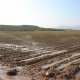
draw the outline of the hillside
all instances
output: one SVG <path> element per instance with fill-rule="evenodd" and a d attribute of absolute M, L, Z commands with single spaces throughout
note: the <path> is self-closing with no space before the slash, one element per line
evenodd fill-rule
<path fill-rule="evenodd" d="M 62 31 L 64 29 L 58 29 L 46 28 L 42 28 L 37 26 L 31 25 L 0 25 L 0 31 L 37 31 L 35 30 L 44 31 Z"/>
<path fill-rule="evenodd" d="M 30 30 L 28 31 L 32 30 L 36 30 L 40 28 L 38 26 L 26 25 L 0 25 L 0 31 L 25 31 Z"/>

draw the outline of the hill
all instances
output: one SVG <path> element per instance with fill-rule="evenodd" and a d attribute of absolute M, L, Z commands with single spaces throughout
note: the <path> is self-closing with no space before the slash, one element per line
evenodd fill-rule
<path fill-rule="evenodd" d="M 0 25 L 0 31 L 37 31 L 35 30 L 44 31 L 62 31 L 64 29 L 59 29 L 47 28 L 42 28 L 37 26 L 31 25 Z"/>

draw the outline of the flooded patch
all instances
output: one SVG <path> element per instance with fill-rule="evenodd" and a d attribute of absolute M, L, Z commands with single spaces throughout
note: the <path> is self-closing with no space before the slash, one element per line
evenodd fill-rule
<path fill-rule="evenodd" d="M 9 44 L 0 43 L 0 48 L 7 48 L 18 51 L 25 52 L 29 52 L 42 53 L 46 53 L 55 52 L 57 50 L 55 50 L 50 47 L 43 47 L 38 45 L 39 43 L 33 41 L 32 44 L 28 45 L 21 45 Z M 51 49 L 52 49 L 52 50 L 51 51 Z"/>
<path fill-rule="evenodd" d="M 80 71 L 78 71 L 75 76 L 76 77 L 80 77 Z"/>
<path fill-rule="evenodd" d="M 9 75 L 11 76 L 7 75 L 7 70 L 8 68 L 1 66 L 0 67 L 0 78 L 3 80 L 32 80 L 28 77 L 26 77 L 18 74 L 14 76 L 13 76 Z M 16 68 L 19 72 L 22 68 L 23 67 L 16 67 Z"/>
<path fill-rule="evenodd" d="M 0 73 L 0 78 L 3 80 L 32 80 L 28 77 L 20 76 L 19 75 L 15 76 L 10 76 L 6 75 L 4 71 L 0 71 L 1 75 Z"/>

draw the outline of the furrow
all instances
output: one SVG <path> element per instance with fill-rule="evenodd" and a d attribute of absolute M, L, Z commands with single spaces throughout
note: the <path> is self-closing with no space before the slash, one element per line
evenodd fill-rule
<path fill-rule="evenodd" d="M 56 57 L 60 55 L 63 55 L 68 53 L 73 52 L 80 49 L 80 45 L 72 47 L 67 50 L 64 50 L 55 52 L 48 54 L 43 55 L 36 57 L 24 60 L 19 61 L 18 64 L 18 65 L 23 64 L 31 64 L 44 60 L 54 57 Z"/>
<path fill-rule="evenodd" d="M 67 63 L 64 64 L 62 64 L 56 68 L 59 69 L 63 69 L 68 66 L 78 61 L 80 61 L 80 56 L 79 58 L 72 61 L 66 64 Z"/>
<path fill-rule="evenodd" d="M 43 65 L 42 68 L 43 69 L 47 69 L 49 67 L 55 67 L 55 68 L 63 64 L 68 63 L 79 58 L 80 58 L 80 53 L 76 53 L 76 54 L 71 56 L 71 57 L 66 58 L 59 61 L 54 62 L 50 64 Z"/>

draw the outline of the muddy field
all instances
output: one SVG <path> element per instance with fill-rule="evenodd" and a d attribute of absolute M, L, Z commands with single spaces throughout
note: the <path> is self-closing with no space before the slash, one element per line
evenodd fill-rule
<path fill-rule="evenodd" d="M 0 32 L 0 80 L 80 80 L 80 31 L 70 31 L 52 32 L 45 32 L 38 31 L 34 32 Z M 12 70 L 14 73 L 14 71 L 18 74 L 14 75 L 8 75 L 7 73 Z M 16 68 L 16 72 L 15 70 Z"/>

